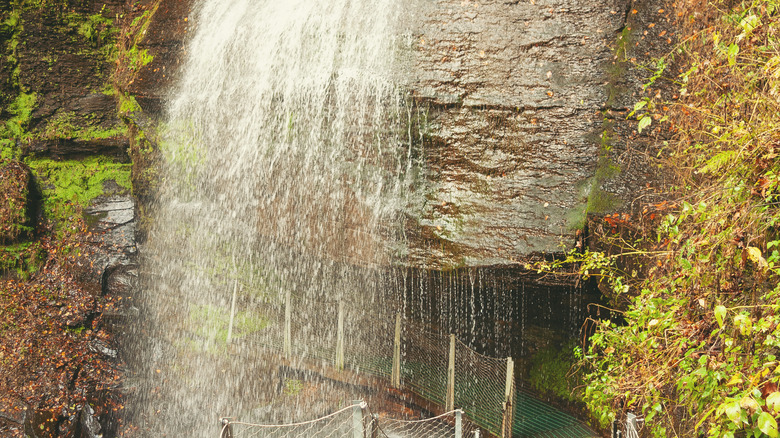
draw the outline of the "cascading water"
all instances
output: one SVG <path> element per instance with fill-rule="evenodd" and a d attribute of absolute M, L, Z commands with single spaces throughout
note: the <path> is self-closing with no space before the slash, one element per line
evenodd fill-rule
<path fill-rule="evenodd" d="M 134 351 L 130 422 L 145 436 L 208 437 L 220 415 L 241 415 L 260 420 L 277 385 L 265 370 L 273 365 L 252 357 L 257 352 L 239 341 L 273 324 L 272 317 L 262 309 L 275 308 L 290 295 L 311 303 L 295 310 L 299 336 L 330 336 L 317 321 L 335 317 L 333 303 L 349 299 L 371 307 L 382 277 L 372 266 L 388 264 L 387 250 L 395 230 L 389 225 L 397 205 L 407 162 L 401 146 L 405 139 L 399 123 L 404 110 L 398 79 L 400 2 L 392 0 L 354 0 L 312 1 L 202 0 L 193 13 L 194 32 L 178 84 L 171 95 L 161 150 L 164 156 L 158 200 L 151 210 L 153 226 L 143 253 L 144 278 L 139 303 L 141 317 L 135 324 L 137 344 Z"/>
<path fill-rule="evenodd" d="M 260 343 L 294 357 L 333 361 L 331 347 L 345 341 L 335 331 L 345 331 L 351 357 L 380 356 L 370 349 L 392 350 L 395 310 L 441 334 L 454 333 L 476 351 L 493 356 L 523 358 L 556 337 L 572 335 L 583 318 L 580 290 L 526 285 L 527 272 L 515 266 L 451 268 L 445 271 L 403 267 L 394 257 L 407 256 L 411 265 L 417 260 L 398 237 L 407 228 L 402 220 L 422 224 L 424 206 L 437 199 L 424 170 L 424 154 L 418 148 L 425 143 L 427 112 L 406 101 L 407 82 L 415 82 L 406 65 L 426 40 L 405 29 L 412 1 L 383 0 L 271 1 L 249 0 L 199 0 L 192 15 L 193 33 L 176 87 L 171 92 L 161 144 L 160 189 L 148 213 L 152 223 L 143 254 L 142 290 L 136 300 L 141 313 L 133 328 L 128 383 L 130 423 L 143 436 L 212 437 L 218 417 L 226 415 L 259 422 L 291 422 L 329 413 L 344 400 L 315 400 L 312 396 L 285 406 L 280 393 L 302 391 L 296 382 L 283 380 L 279 354 L 271 355 Z M 361 366 L 386 366 L 361 362 Z"/>

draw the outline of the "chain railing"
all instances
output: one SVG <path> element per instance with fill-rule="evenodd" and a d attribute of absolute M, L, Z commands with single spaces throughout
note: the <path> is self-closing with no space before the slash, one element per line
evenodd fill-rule
<path fill-rule="evenodd" d="M 303 422 L 286 424 L 256 424 L 237 421 L 231 418 L 223 418 L 220 438 L 291 438 L 295 437 L 318 438 L 463 438 L 479 437 L 479 429 L 463 419 L 461 410 L 455 410 L 430 418 L 419 420 L 402 420 L 380 417 L 371 413 L 366 403 L 359 400 L 349 406 L 317 419 Z"/>

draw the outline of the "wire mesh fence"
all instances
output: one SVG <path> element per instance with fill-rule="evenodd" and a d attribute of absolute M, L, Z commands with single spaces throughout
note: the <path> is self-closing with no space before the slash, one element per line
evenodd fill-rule
<path fill-rule="evenodd" d="M 476 423 L 495 434 L 505 436 L 500 432 L 504 426 L 504 412 L 513 407 L 504 405 L 507 400 L 512 401 L 514 393 L 514 378 L 509 383 L 510 394 L 507 394 L 507 367 L 511 360 L 494 358 L 482 355 L 472 350 L 460 341 L 456 339 L 455 352 L 454 405 L 463 410 Z"/>
<path fill-rule="evenodd" d="M 337 368 L 347 368 L 382 378 L 391 378 L 395 386 L 409 390 L 424 398 L 449 410 L 462 407 L 467 416 L 481 427 L 495 435 L 501 436 L 506 411 L 511 404 L 510 394 L 506 392 L 507 359 L 498 359 L 478 354 L 452 336 L 430 330 L 426 325 L 397 319 L 390 308 L 379 312 L 365 312 L 363 306 L 317 298 L 293 297 L 289 294 L 277 303 L 271 303 L 265 311 L 268 322 L 262 331 L 254 337 L 254 341 L 290 357 L 327 361 Z M 296 308 L 310 309 L 310 312 L 295 312 Z M 394 361 L 398 364 L 395 377 L 393 368 Z"/>
<path fill-rule="evenodd" d="M 458 411 L 451 411 L 432 418 L 420 420 L 400 420 L 387 418 L 383 419 L 379 419 L 379 427 L 384 435 L 390 438 L 413 437 L 473 437 L 476 430 L 479 430 L 471 423 L 466 421 L 458 420 Z"/>
<path fill-rule="evenodd" d="M 289 438 L 296 437 L 329 438 L 345 437 L 354 438 L 359 429 L 362 438 L 363 424 L 364 420 L 360 403 L 342 409 L 331 414 L 314 420 L 297 423 L 272 425 L 268 424 L 255 424 L 223 419 L 223 425 L 220 438 Z M 361 413 L 356 418 L 355 408 Z M 360 421 L 357 426 L 354 421 Z"/>
<path fill-rule="evenodd" d="M 429 331 L 424 325 L 407 322 L 402 329 L 400 379 L 403 386 L 424 398 L 442 406 L 446 404 L 448 360 L 448 351 L 449 337 L 441 334 Z"/>
<path fill-rule="evenodd" d="M 268 304 L 264 311 L 268 323 L 249 340 L 289 358 L 318 360 L 321 365 L 341 369 L 347 368 L 362 374 L 390 380 L 391 386 L 411 392 L 447 410 L 460 409 L 473 424 L 495 436 L 558 436 L 581 437 L 592 436 L 592 432 L 573 417 L 551 408 L 527 395 L 515 393 L 512 358 L 492 358 L 478 353 L 452 335 L 432 330 L 428 325 L 403 319 L 392 307 L 360 302 L 333 301 L 323 297 L 297 297 L 288 295 Z M 308 309 L 301 313 L 295 309 Z"/>

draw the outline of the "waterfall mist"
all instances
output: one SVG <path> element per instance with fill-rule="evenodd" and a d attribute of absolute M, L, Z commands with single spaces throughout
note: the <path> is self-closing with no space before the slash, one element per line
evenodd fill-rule
<path fill-rule="evenodd" d="M 334 303 L 349 299 L 364 309 L 376 305 L 384 279 L 377 266 L 387 265 L 397 230 L 393 225 L 408 161 L 403 146 L 409 137 L 401 128 L 407 110 L 399 86 L 399 1 L 312 1 L 202 0 L 191 14 L 194 34 L 188 45 L 179 83 L 170 94 L 162 143 L 161 184 L 156 201 L 150 208 L 151 230 L 143 252 L 142 290 L 136 300 L 141 314 L 133 326 L 135 342 L 130 357 L 130 423 L 146 436 L 211 437 L 220 415 L 243 416 L 257 420 L 273 415 L 274 364 L 262 359 L 248 341 L 276 325 L 279 307 L 289 294 L 305 304 L 296 310 L 296 336 L 310 340 L 311 349 L 333 337 L 320 323 L 335 318 Z M 289 411 L 276 420 L 291 420 Z"/>

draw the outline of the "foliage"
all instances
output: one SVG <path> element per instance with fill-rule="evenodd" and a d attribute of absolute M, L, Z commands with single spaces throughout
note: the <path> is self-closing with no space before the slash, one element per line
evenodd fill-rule
<path fill-rule="evenodd" d="M 289 396 L 296 396 L 300 394 L 303 389 L 303 383 L 300 379 L 295 379 L 287 378 L 286 380 L 285 378 L 283 393 Z"/>
<path fill-rule="evenodd" d="M 142 14 L 133 18 L 129 25 L 123 26 L 122 33 L 120 37 L 118 67 L 114 74 L 114 81 L 120 90 L 133 82 L 138 70 L 153 61 L 153 56 L 145 49 L 140 48 L 139 45 L 143 40 L 153 17 L 159 6 L 160 2 L 159 0 L 152 4 L 149 8 L 144 10 Z"/>
<path fill-rule="evenodd" d="M 777 355 L 780 351 L 780 188 L 780 162 L 776 159 L 780 142 L 776 116 L 780 110 L 780 2 L 772 0 L 737 3 L 732 9 L 727 2 L 714 2 L 699 16 L 720 17 L 710 22 L 688 19 L 687 2 L 676 5 L 689 33 L 673 52 L 647 68 L 652 74 L 647 89 L 656 81 L 670 80 L 680 90 L 671 101 L 661 101 L 658 92 L 636 104 L 634 111 L 658 121 L 668 116 L 676 135 L 661 158 L 678 176 L 676 209 L 661 216 L 653 237 L 624 241 L 625 251 L 611 255 L 587 253 L 582 258 L 596 264 L 598 273 L 608 279 L 615 294 L 630 299 L 621 323 L 601 320 L 580 363 L 587 371 L 585 401 L 602 427 L 627 410 L 643 415 L 648 433 L 653 436 L 778 436 L 777 419 L 780 409 L 780 369 Z M 643 255 L 643 280 L 635 279 L 618 266 L 620 257 L 639 254 Z M 678 76 L 669 78 L 670 66 L 677 67 Z"/>
<path fill-rule="evenodd" d="M 571 342 L 564 346 L 553 345 L 538 352 L 533 356 L 529 373 L 529 381 L 534 389 L 543 393 L 550 394 L 567 401 L 576 401 L 581 400 L 581 396 L 570 389 L 579 387 L 581 382 L 569 382 L 569 374 L 575 362 L 574 344 Z"/>
<path fill-rule="evenodd" d="M 0 276 L 4 277 L 10 274 L 15 274 L 16 278 L 25 280 L 41 268 L 45 259 L 45 254 L 39 242 L 25 242 L 17 244 L 5 246 L 0 246 Z"/>

